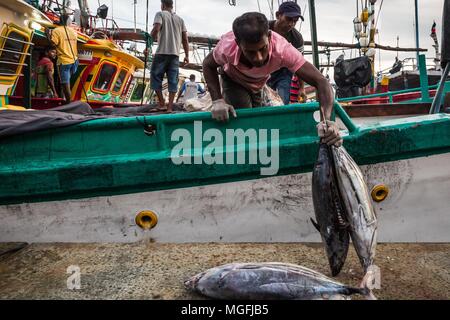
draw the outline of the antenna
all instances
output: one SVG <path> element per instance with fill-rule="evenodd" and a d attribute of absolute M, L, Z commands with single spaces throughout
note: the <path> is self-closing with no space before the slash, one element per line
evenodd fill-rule
<path fill-rule="evenodd" d="M 134 31 L 136 34 L 137 26 L 137 13 L 136 9 L 137 5 L 137 0 L 133 0 L 134 10 Z"/>
<path fill-rule="evenodd" d="M 399 35 L 397 35 L 397 48 L 399 48 Z M 399 56 L 399 51 L 397 51 L 397 59 Z"/>

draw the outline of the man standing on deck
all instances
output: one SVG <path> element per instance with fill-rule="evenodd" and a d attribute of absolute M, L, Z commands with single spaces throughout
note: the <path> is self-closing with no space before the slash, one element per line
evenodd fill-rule
<path fill-rule="evenodd" d="M 36 97 L 41 98 L 58 98 L 57 90 L 56 89 L 54 79 L 54 65 L 53 60 L 56 60 L 57 54 L 56 47 L 52 46 L 48 46 L 45 50 L 44 54 L 37 64 L 36 69 Z"/>
<path fill-rule="evenodd" d="M 276 13 L 277 20 L 271 21 L 269 23 L 269 28 L 282 36 L 300 52 L 303 54 L 304 50 L 304 41 L 300 32 L 295 29 L 295 27 L 299 19 L 305 20 L 301 14 L 301 10 L 298 4 L 294 2 L 289 1 L 287 2 L 283 2 Z M 288 68 L 282 68 L 272 73 L 267 84 L 274 90 L 278 92 L 284 103 L 287 106 L 290 102 L 290 92 L 294 74 Z M 306 96 L 303 81 L 299 80 L 298 83 L 299 90 L 298 95 L 301 96 L 303 101 L 306 102 Z"/>
<path fill-rule="evenodd" d="M 225 33 L 215 48 L 205 59 L 203 63 L 204 76 L 213 102 L 212 111 L 212 117 L 218 121 L 228 121 L 230 112 L 235 118 L 237 116 L 234 108 L 250 108 L 260 106 L 262 89 L 269 78 L 271 73 L 282 68 L 287 68 L 301 79 L 314 86 L 317 90 L 318 99 L 325 118 L 318 126 L 319 136 L 323 138 L 323 143 L 340 146 L 342 142 L 338 127 L 335 122 L 330 121 L 333 109 L 334 99 L 332 88 L 327 80 L 313 65 L 306 61 L 302 54 L 283 37 L 276 33 L 269 30 L 269 22 L 263 14 L 256 12 L 249 12 L 237 18 L 233 24 L 233 31 Z M 222 81 L 222 91 L 219 79 L 219 67 Z"/>
<path fill-rule="evenodd" d="M 162 92 L 162 84 L 165 74 L 167 74 L 169 94 L 169 102 L 167 106 L 167 111 L 172 113 L 173 104 L 178 88 L 179 64 L 179 56 L 182 43 L 185 54 L 184 63 L 189 64 L 189 46 L 186 26 L 182 18 L 178 16 L 173 12 L 173 0 L 161 0 L 161 12 L 158 12 L 155 17 L 153 29 L 151 33 L 152 38 L 158 41 L 158 47 L 155 54 L 151 69 L 151 87 L 156 93 L 158 97 L 160 109 L 165 109 L 165 101 Z"/>
<path fill-rule="evenodd" d="M 67 14 L 62 14 L 60 18 L 60 25 L 53 30 L 51 36 L 51 42 L 56 46 L 58 59 L 57 65 L 58 63 L 61 84 L 66 102 L 67 104 L 71 102 L 71 90 L 70 83 L 71 77 L 77 72 L 79 61 L 78 61 L 77 38 L 77 33 L 73 28 L 68 27 L 69 17 Z"/>

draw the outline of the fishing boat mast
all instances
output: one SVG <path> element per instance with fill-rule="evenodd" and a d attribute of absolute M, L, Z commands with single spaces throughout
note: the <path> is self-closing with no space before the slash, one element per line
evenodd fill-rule
<path fill-rule="evenodd" d="M 309 0 L 309 12 L 310 16 L 311 38 L 311 42 L 314 66 L 319 69 L 320 67 L 318 48 L 317 35 L 316 17 L 315 12 L 315 1 L 313 0 Z"/>
<path fill-rule="evenodd" d="M 419 42 L 419 23 L 418 6 L 418 0 L 415 0 L 415 28 L 416 44 L 416 48 L 418 48 L 420 47 Z M 419 52 L 417 52 L 417 63 L 417 67 L 419 67 Z"/>

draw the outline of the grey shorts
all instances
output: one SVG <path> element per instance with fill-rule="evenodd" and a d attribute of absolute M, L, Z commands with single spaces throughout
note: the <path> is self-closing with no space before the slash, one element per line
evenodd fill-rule
<path fill-rule="evenodd" d="M 223 95 L 226 102 L 231 105 L 236 109 L 249 108 L 260 107 L 262 103 L 262 90 L 256 93 L 252 92 L 241 85 L 235 82 L 228 76 L 222 71 L 221 75 Z"/>

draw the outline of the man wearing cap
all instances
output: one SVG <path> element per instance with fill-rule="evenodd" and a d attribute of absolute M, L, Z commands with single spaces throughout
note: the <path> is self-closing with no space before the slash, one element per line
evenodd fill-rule
<path fill-rule="evenodd" d="M 269 28 L 282 36 L 298 50 L 303 54 L 304 50 L 304 41 L 300 32 L 295 29 L 295 26 L 300 18 L 304 21 L 301 10 L 298 4 L 294 2 L 289 1 L 287 2 L 283 2 L 276 13 L 277 20 L 271 21 L 269 23 Z M 272 74 L 267 84 L 274 90 L 278 92 L 284 103 L 287 106 L 290 102 L 290 96 L 291 84 L 293 76 L 293 73 L 286 68 L 282 68 Z M 306 96 L 304 88 L 304 82 L 300 80 L 298 84 L 299 88 L 299 94 L 306 102 Z"/>
<path fill-rule="evenodd" d="M 211 53 L 204 59 L 203 66 L 204 75 L 212 100 L 212 118 L 218 121 L 228 121 L 230 116 L 237 117 L 235 108 L 251 108 L 261 106 L 261 98 L 262 90 L 272 73 L 282 68 L 286 68 L 317 89 L 318 101 L 322 110 L 323 122 L 318 127 L 318 132 L 324 143 L 339 146 L 342 142 L 338 127 L 335 122 L 330 121 L 333 112 L 334 96 L 330 83 L 312 64 L 306 61 L 302 54 L 283 37 L 277 33 L 269 30 L 269 22 L 263 14 L 256 12 L 250 12 L 244 14 L 236 19 L 233 24 L 233 30 L 225 34 Z"/>

